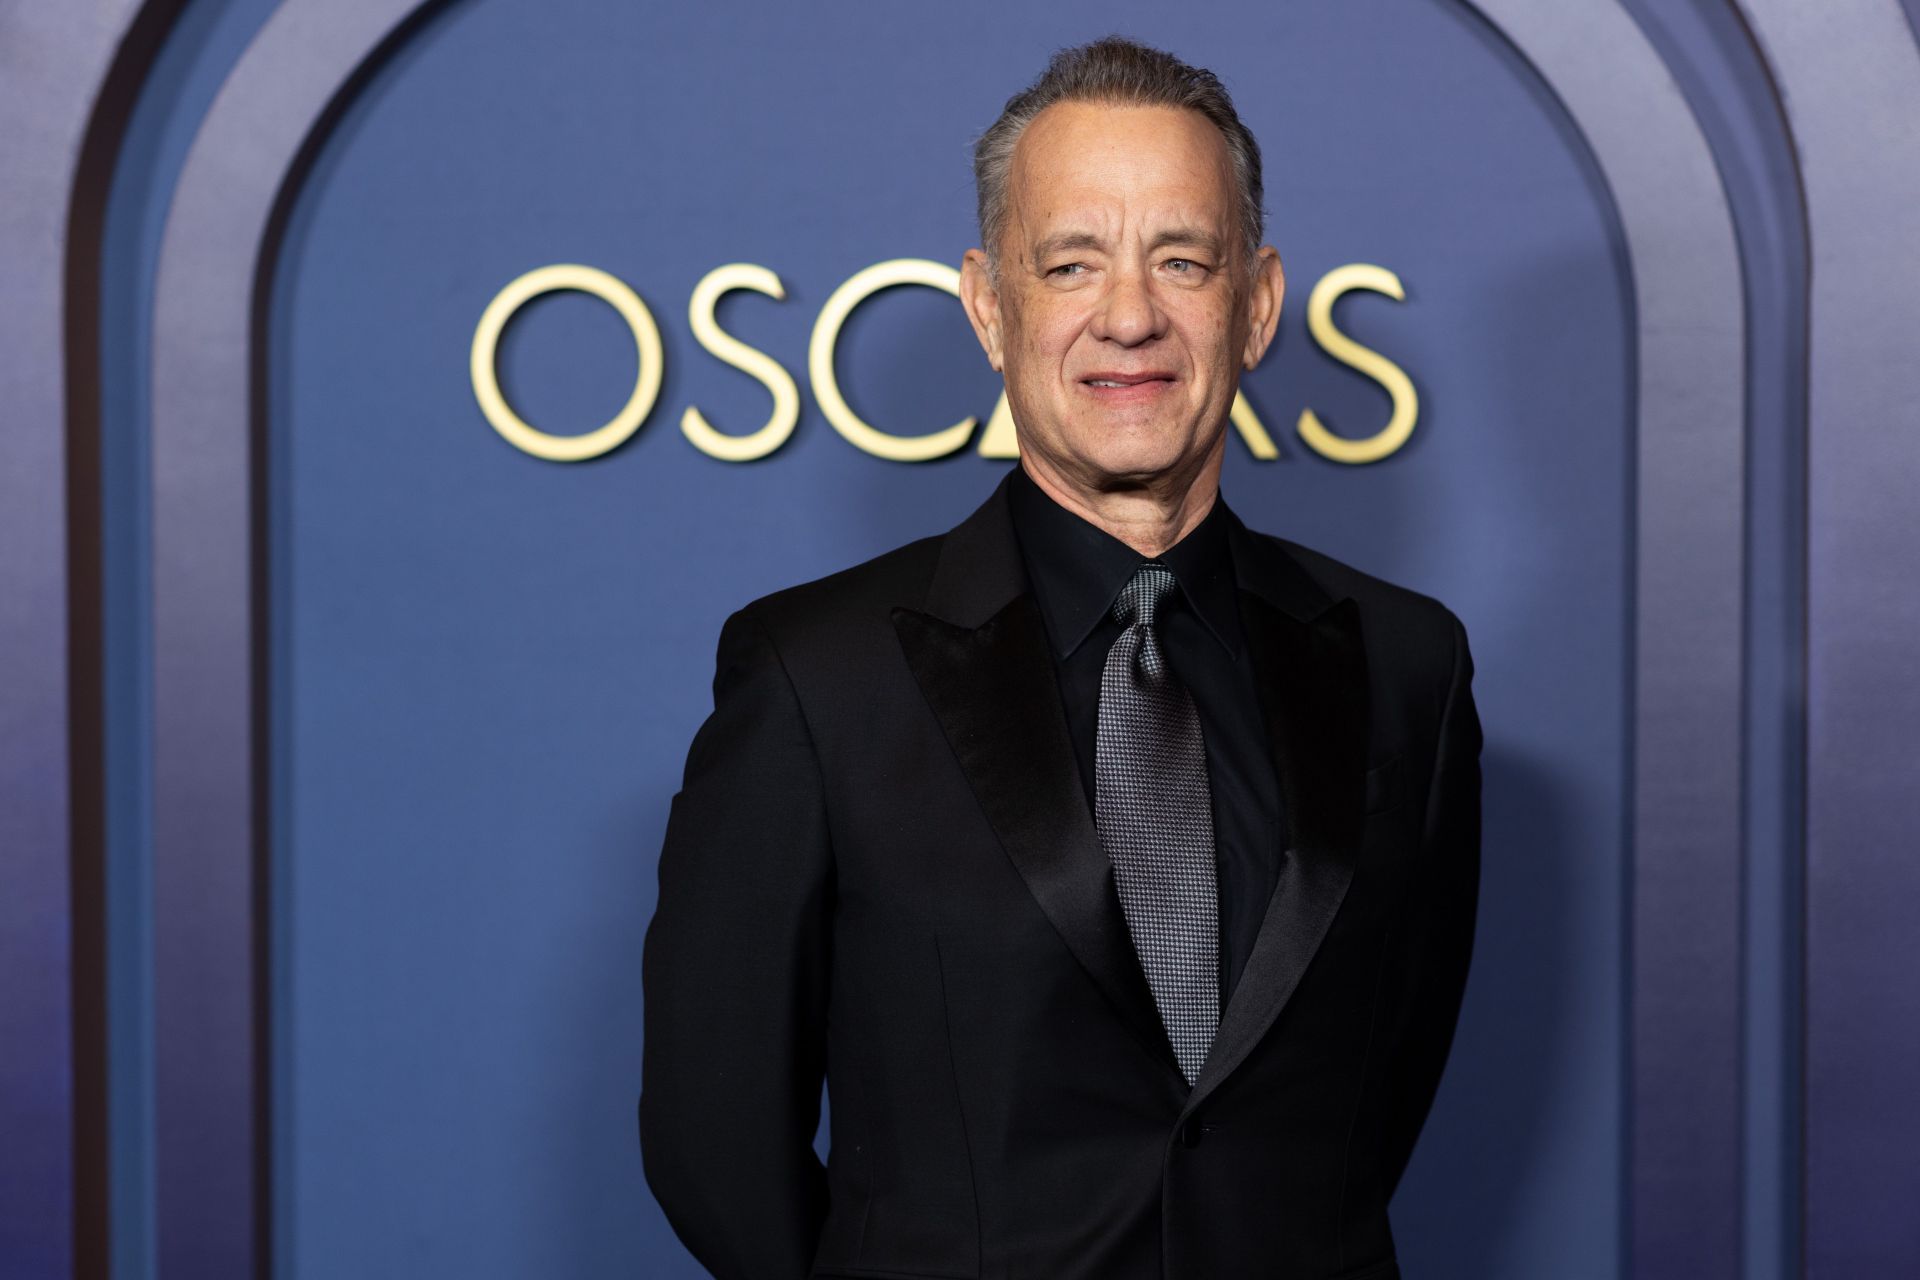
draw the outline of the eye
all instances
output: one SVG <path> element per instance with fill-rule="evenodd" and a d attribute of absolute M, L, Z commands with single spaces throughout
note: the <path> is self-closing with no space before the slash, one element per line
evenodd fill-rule
<path fill-rule="evenodd" d="M 1176 269 L 1176 274 L 1191 274 L 1200 270 L 1200 264 L 1189 259 L 1171 259 L 1166 265 L 1170 268 Z"/>
<path fill-rule="evenodd" d="M 1083 268 L 1084 264 L 1076 262 L 1072 262 L 1055 267 L 1049 270 L 1048 275 L 1053 276 L 1071 273 L 1077 268 Z"/>

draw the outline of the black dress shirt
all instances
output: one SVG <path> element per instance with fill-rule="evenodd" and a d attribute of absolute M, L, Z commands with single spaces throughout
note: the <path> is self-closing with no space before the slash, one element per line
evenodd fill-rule
<path fill-rule="evenodd" d="M 1222 495 L 1195 529 L 1153 561 L 1171 570 L 1180 588 L 1163 599 L 1155 624 L 1173 672 L 1190 689 L 1204 737 L 1213 809 L 1219 930 L 1220 1000 L 1223 1011 L 1246 961 L 1277 880 L 1280 860 L 1279 799 L 1272 758 L 1244 639 L 1228 538 L 1228 514 Z M 1008 492 L 1014 529 L 1047 630 L 1088 807 L 1093 812 L 1099 694 L 1106 657 L 1121 628 L 1110 607 L 1146 556 L 1054 501 L 1016 465 Z"/>

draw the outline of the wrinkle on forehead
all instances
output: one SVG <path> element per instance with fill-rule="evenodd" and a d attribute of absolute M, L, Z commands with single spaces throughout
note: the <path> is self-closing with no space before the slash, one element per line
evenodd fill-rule
<path fill-rule="evenodd" d="M 1016 145 L 1009 185 L 1009 214 L 1006 229 L 1022 262 L 1032 263 L 1040 252 L 1039 237 L 1084 236 L 1095 242 L 1151 236 L 1155 247 L 1173 232 L 1205 230 L 1219 251 L 1227 247 L 1237 212 L 1237 191 L 1226 141 L 1203 115 L 1183 108 L 1068 102 L 1046 108 L 1027 128 Z"/>

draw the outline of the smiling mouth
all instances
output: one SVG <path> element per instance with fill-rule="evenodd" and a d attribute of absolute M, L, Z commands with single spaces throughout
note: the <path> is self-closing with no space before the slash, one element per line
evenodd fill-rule
<path fill-rule="evenodd" d="M 1098 400 L 1113 402 L 1129 402 L 1154 398 L 1174 383 L 1170 374 L 1151 374 L 1096 377 L 1081 379 L 1080 383 Z"/>

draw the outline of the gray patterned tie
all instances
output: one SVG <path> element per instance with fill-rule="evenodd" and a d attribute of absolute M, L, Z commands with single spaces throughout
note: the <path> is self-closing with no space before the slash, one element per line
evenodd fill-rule
<path fill-rule="evenodd" d="M 1164 565 L 1143 563 L 1116 599 L 1112 612 L 1123 627 L 1105 661 L 1097 719 L 1095 820 L 1100 843 L 1113 865 L 1117 888 L 1132 940 L 1183 1074 L 1191 1085 L 1197 1078 L 1219 1023 L 1218 930 L 1211 794 L 1200 722 L 1191 695 L 1170 669 L 1154 627 L 1157 606 L 1177 581 Z"/>

